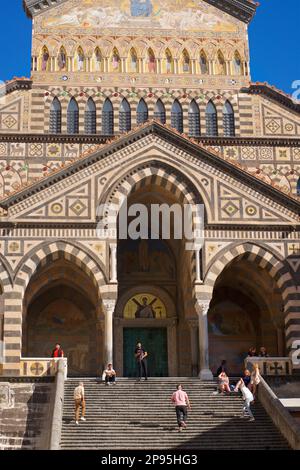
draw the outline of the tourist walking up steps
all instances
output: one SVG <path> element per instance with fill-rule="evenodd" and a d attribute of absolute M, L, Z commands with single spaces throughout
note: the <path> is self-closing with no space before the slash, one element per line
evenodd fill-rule
<path fill-rule="evenodd" d="M 258 386 L 261 381 L 261 376 L 259 366 L 259 364 L 257 363 L 253 365 L 253 370 L 251 374 L 251 381 L 252 393 L 255 401 L 255 399 L 257 388 Z"/>
<path fill-rule="evenodd" d="M 236 386 L 235 391 L 241 390 L 240 391 L 242 392 L 243 398 L 245 402 L 243 409 L 243 414 L 244 416 L 248 415 L 250 417 L 250 421 L 254 421 L 255 419 L 251 410 L 251 403 L 253 402 L 254 398 L 252 393 L 249 389 L 245 384 L 243 380 L 244 379 L 240 379 Z"/>
<path fill-rule="evenodd" d="M 78 387 L 75 388 L 74 392 L 75 412 L 75 421 L 77 426 L 79 424 L 80 414 L 80 409 L 81 411 L 81 419 L 82 421 L 86 421 L 85 416 L 86 409 L 85 394 L 84 386 L 83 382 L 80 382 Z"/>
<path fill-rule="evenodd" d="M 183 389 L 181 384 L 180 383 L 177 387 L 177 391 L 173 393 L 171 400 L 175 407 L 178 426 L 178 432 L 180 432 L 187 427 L 188 408 L 190 410 L 191 410 L 191 406 L 188 395 L 187 394 Z"/>

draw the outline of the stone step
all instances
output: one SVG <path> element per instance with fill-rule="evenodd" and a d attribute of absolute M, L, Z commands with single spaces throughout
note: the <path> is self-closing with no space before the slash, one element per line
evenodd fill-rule
<path fill-rule="evenodd" d="M 252 408 L 257 421 L 251 422 L 247 419 L 242 419 L 243 400 L 239 393 L 225 394 L 216 394 L 217 385 L 215 381 L 201 382 L 196 378 L 152 378 L 148 381 L 138 382 L 134 379 L 119 378 L 116 386 L 107 387 L 97 378 L 86 378 L 82 379 L 68 379 L 65 385 L 65 397 L 62 436 L 62 449 L 149 449 L 170 449 L 174 448 L 195 449 L 267 449 L 285 449 L 289 447 L 261 405 L 256 402 Z M 188 427 L 183 433 L 177 433 L 175 411 L 171 405 L 170 398 L 178 383 L 183 383 L 192 403 L 192 410 L 189 414 Z M 84 382 L 87 406 L 87 421 L 76 426 L 74 420 L 74 406 L 73 393 L 80 380 Z M 241 434 L 241 424 L 243 429 Z"/>

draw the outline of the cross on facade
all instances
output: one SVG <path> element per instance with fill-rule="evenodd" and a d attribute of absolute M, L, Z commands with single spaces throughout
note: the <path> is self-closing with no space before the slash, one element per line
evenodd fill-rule
<path fill-rule="evenodd" d="M 283 367 L 278 365 L 281 363 L 275 362 L 274 363 L 274 367 L 270 366 L 270 371 L 274 370 L 274 375 L 279 375 L 279 371 L 283 371 Z"/>
<path fill-rule="evenodd" d="M 33 374 L 37 376 L 42 374 L 44 372 L 44 368 L 41 363 L 37 363 L 37 362 L 33 364 L 30 369 L 32 373 Z"/>

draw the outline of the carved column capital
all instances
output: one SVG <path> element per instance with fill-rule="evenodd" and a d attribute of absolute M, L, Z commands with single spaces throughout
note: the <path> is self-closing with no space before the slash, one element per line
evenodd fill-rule
<path fill-rule="evenodd" d="M 116 305 L 116 301 L 113 299 L 102 299 L 102 302 L 105 313 L 109 314 L 113 314 L 115 310 Z"/>
<path fill-rule="evenodd" d="M 197 298 L 195 304 L 195 308 L 198 315 L 207 315 L 210 307 L 211 299 L 207 300 L 208 299 L 201 299 Z"/>

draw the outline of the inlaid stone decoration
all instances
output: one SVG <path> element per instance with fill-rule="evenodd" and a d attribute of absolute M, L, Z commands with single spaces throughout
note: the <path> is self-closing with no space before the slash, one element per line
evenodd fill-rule
<path fill-rule="evenodd" d="M 14 408 L 15 402 L 15 396 L 14 392 L 11 388 L 10 384 L 8 383 L 0 383 L 0 410 L 3 409 Z"/>

